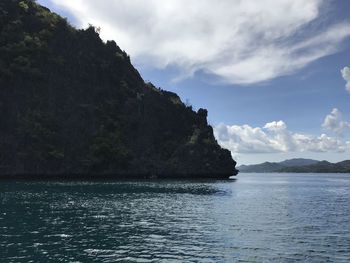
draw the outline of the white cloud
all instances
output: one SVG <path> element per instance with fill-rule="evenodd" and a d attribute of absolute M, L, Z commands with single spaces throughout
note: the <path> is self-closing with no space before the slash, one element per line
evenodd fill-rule
<path fill-rule="evenodd" d="M 102 27 L 101 36 L 105 39 L 115 39 L 120 46 L 128 52 L 137 63 L 162 68 L 169 66 L 176 66 L 181 72 L 179 77 L 188 77 L 198 71 L 203 71 L 218 76 L 221 80 L 231 83 L 248 84 L 261 82 L 292 73 L 304 67 L 317 59 L 336 52 L 343 40 L 350 36 L 350 23 L 344 22 L 316 29 L 315 25 L 324 23 L 311 23 L 320 18 L 320 11 L 324 4 L 325 0 L 243 0 L 222 0 L 218 1 L 208 0 L 106 0 L 102 1 L 90 0 L 51 0 L 56 4 L 67 9 L 73 13 L 83 27 L 90 23 Z"/>
<path fill-rule="evenodd" d="M 275 121 L 267 124 L 262 128 L 258 127 L 254 128 L 248 125 L 238 126 L 233 124 L 232 126 L 221 124 L 214 128 L 214 133 L 218 141 L 221 146 L 230 150 L 233 155 L 238 154 L 263 153 L 277 153 L 300 152 L 326 152 L 330 151 L 337 152 L 343 152 L 347 150 L 350 145 L 336 137 L 330 137 L 324 134 L 318 136 L 296 133 L 289 131 L 286 124 L 282 121 Z"/>
<path fill-rule="evenodd" d="M 268 123 L 263 127 L 266 129 L 272 131 L 281 131 L 286 130 L 287 126 L 286 125 L 283 121 L 277 121 L 279 122 L 274 121 L 269 123 Z"/>
<path fill-rule="evenodd" d="M 350 92 L 350 68 L 348 67 L 344 67 L 341 71 L 342 76 L 345 81 L 346 81 L 346 90 Z"/>
<path fill-rule="evenodd" d="M 345 129 L 350 128 L 350 123 L 343 121 L 341 112 L 336 108 L 334 108 L 330 114 L 326 116 L 324 122 L 323 121 L 322 127 L 327 130 L 331 131 L 339 135 L 342 134 L 342 133 Z"/>

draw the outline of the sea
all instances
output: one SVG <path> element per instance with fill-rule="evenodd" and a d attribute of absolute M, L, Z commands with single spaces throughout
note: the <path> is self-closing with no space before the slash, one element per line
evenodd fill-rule
<path fill-rule="evenodd" d="M 350 174 L 242 174 L 233 179 L 227 180 L 204 180 L 194 181 L 172 180 L 106 181 L 0 181 L 0 263 L 41 262 L 69 262 L 73 263 L 98 262 L 350 262 Z"/>

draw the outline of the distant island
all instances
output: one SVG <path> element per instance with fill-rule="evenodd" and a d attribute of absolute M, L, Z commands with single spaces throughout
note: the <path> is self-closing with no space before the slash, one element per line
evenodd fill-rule
<path fill-rule="evenodd" d="M 297 159 L 293 159 L 287 160 L 280 162 L 267 162 L 259 164 L 253 165 L 242 165 L 238 167 L 239 171 L 242 173 L 350 173 L 350 160 L 348 160 L 336 163 L 331 163 L 327 161 L 320 161 L 309 159 L 304 159 L 301 158 Z"/>
<path fill-rule="evenodd" d="M 41 176 L 49 178 L 74 178 L 78 177 L 101 178 L 228 178 L 237 173 L 230 151 L 221 148 L 214 137 L 212 128 L 207 121 L 207 110 L 201 109 L 194 111 L 191 106 L 185 105 L 175 93 L 162 90 L 149 83 L 145 83 L 136 69 L 132 66 L 129 56 L 112 41 L 103 42 L 99 35 L 99 30 L 91 26 L 84 30 L 76 30 L 67 21 L 48 9 L 30 0 L 1 0 L 0 6 L 0 176 L 29 178 Z"/>

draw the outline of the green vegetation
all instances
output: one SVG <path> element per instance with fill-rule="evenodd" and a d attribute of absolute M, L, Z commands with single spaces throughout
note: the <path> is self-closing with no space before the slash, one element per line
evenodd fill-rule
<path fill-rule="evenodd" d="M 101 176 L 106 175 L 136 177 L 206 177 L 225 178 L 236 173 L 235 166 L 229 151 L 222 149 L 215 140 L 212 129 L 207 123 L 207 111 L 202 109 L 196 112 L 182 103 L 176 94 L 158 89 L 150 83 L 145 83 L 131 63 L 128 55 L 118 47 L 114 41 L 103 42 L 99 37 L 98 30 L 91 26 L 85 30 L 76 30 L 62 18 L 31 0 L 2 0 L 0 4 L 0 175 L 86 175 Z"/>
<path fill-rule="evenodd" d="M 281 172 L 305 173 L 350 173 L 350 161 L 348 160 L 349 161 L 344 161 L 336 163 L 331 163 L 326 161 L 322 161 L 318 162 L 315 164 L 298 167 L 286 167 L 282 169 L 281 168 Z"/>
<path fill-rule="evenodd" d="M 336 163 L 332 163 L 325 161 L 318 161 L 310 159 L 300 159 L 292 159 L 277 163 L 266 162 L 264 163 L 253 165 L 243 165 L 238 168 L 240 172 L 247 173 L 350 173 L 350 160 Z"/>

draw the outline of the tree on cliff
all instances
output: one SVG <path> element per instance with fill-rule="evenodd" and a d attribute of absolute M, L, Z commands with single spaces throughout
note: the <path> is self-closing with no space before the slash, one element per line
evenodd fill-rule
<path fill-rule="evenodd" d="M 95 28 L 90 27 L 85 30 L 76 30 L 63 19 L 46 8 L 28 0 L 2 0 L 0 4 L 0 174 L 44 174 L 48 175 L 77 174 L 128 176 L 174 176 L 227 177 L 235 173 L 235 163 L 232 159 L 229 151 L 220 148 L 214 137 L 212 129 L 207 123 L 207 110 L 200 109 L 197 113 L 184 105 L 176 94 L 158 89 L 151 84 L 146 84 L 132 65 L 129 56 L 112 41 L 103 42 Z"/>

